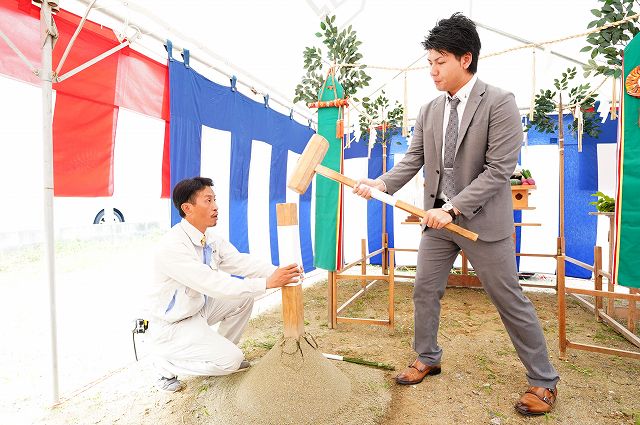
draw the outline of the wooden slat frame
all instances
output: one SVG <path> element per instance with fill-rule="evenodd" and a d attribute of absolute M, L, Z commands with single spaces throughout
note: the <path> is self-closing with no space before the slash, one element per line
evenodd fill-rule
<path fill-rule="evenodd" d="M 395 322 L 394 317 L 394 302 L 395 262 L 394 255 L 388 247 L 386 232 L 382 237 L 383 247 L 367 255 L 366 240 L 361 239 L 361 258 L 353 262 L 348 264 L 336 272 L 329 272 L 329 293 L 330 307 L 329 316 L 332 329 L 336 327 L 338 322 L 345 323 L 358 323 L 365 324 L 384 325 L 393 328 Z M 349 305 L 358 299 L 371 289 L 373 285 L 381 281 L 387 282 L 389 289 L 388 314 L 388 319 L 376 319 L 339 316 Z M 337 282 L 340 280 L 359 280 L 361 283 L 361 289 L 359 290 L 339 307 L 337 305 L 337 293 L 338 287 Z M 368 275 L 366 271 L 367 260 L 378 254 L 382 254 L 383 258 L 383 275 Z M 360 274 L 344 274 L 345 270 L 357 265 L 361 266 Z M 385 268 L 389 272 L 385 275 Z M 372 282 L 367 284 L 367 280 Z"/>
<path fill-rule="evenodd" d="M 564 251 L 564 243 L 563 238 L 558 238 L 558 246 L 559 254 L 557 258 L 557 282 L 559 341 L 560 358 L 565 360 L 567 348 L 631 358 L 640 359 L 640 352 L 631 351 L 587 344 L 576 343 L 568 340 L 566 333 L 566 294 L 571 294 L 583 305 L 590 309 L 595 315 L 597 321 L 604 321 L 633 344 L 640 347 L 640 339 L 634 334 L 635 318 L 634 309 L 636 301 L 640 301 L 640 296 L 635 289 L 631 289 L 629 294 L 615 293 L 613 285 L 610 281 L 607 291 L 602 290 L 602 277 L 609 274 L 602 269 L 602 251 L 600 246 L 594 246 L 594 265 L 592 266 L 575 259 L 561 255 Z M 567 287 L 565 283 L 565 261 L 590 270 L 594 272 L 594 290 Z M 627 329 L 608 314 L 602 310 L 602 296 L 609 300 L 608 306 L 612 306 L 614 298 L 629 300 Z M 595 300 L 595 306 L 584 299 L 578 295 L 586 295 L 593 296 Z M 613 309 L 609 307 L 607 312 L 611 313 Z"/>

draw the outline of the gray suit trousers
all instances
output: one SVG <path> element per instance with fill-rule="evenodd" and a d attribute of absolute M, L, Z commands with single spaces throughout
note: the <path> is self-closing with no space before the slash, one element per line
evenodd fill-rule
<path fill-rule="evenodd" d="M 428 365 L 441 364 L 442 351 L 437 342 L 441 305 L 440 301 L 444 294 L 448 275 L 456 257 L 461 249 L 465 252 L 491 301 L 495 305 L 519 357 L 526 369 L 529 385 L 553 388 L 559 379 L 558 374 L 550 362 L 542 329 L 533 306 L 529 299 L 524 295 L 518 281 L 513 241 L 511 237 L 493 242 L 479 241 L 473 242 L 452 232 L 427 228 L 422 234 L 418 255 L 418 264 L 414 290 L 415 339 L 414 348 L 421 362 Z"/>

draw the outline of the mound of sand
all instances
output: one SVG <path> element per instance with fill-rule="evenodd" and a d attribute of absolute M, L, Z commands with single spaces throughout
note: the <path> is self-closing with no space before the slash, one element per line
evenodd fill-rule
<path fill-rule="evenodd" d="M 382 371 L 363 366 L 327 360 L 318 349 L 312 337 L 306 335 L 300 339 L 282 338 L 274 346 L 259 362 L 247 371 L 224 377 L 211 378 L 211 387 L 203 388 L 187 409 L 193 413 L 186 423 L 216 425 L 220 424 L 265 425 L 281 425 L 285 424 L 310 425 L 332 424 L 357 425 L 375 424 L 387 409 L 391 399 L 388 384 Z"/>
<path fill-rule="evenodd" d="M 351 394 L 351 385 L 349 379 L 318 351 L 314 341 L 308 336 L 297 339 L 289 338 L 281 339 L 262 359 L 257 365 L 249 370 L 239 387 L 236 398 L 236 407 L 250 418 L 264 418 L 273 415 L 280 419 L 276 423 L 314 423 L 333 414 L 347 402 Z"/>

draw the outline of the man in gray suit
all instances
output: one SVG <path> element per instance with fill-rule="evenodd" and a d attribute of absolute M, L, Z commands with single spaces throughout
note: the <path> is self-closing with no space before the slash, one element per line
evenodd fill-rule
<path fill-rule="evenodd" d="M 404 158 L 388 172 L 376 179 L 361 179 L 353 192 L 369 199 L 371 186 L 392 194 L 401 188 L 424 166 L 424 207 L 427 213 L 418 253 L 418 263 L 414 291 L 415 350 L 418 357 L 409 367 L 396 376 L 396 383 L 406 385 L 420 383 L 426 376 L 440 374 L 442 351 L 437 342 L 441 304 L 449 273 L 460 250 L 465 252 L 487 293 L 497 309 L 520 359 L 526 368 L 529 388 L 514 407 L 523 415 L 539 415 L 549 412 L 555 403 L 559 376 L 549 360 L 544 336 L 533 305 L 523 293 L 518 281 L 512 235 L 514 231 L 513 210 L 509 178 L 516 165 L 523 138 L 519 112 L 512 94 L 478 80 L 476 73 L 481 43 L 474 22 L 460 14 L 454 14 L 448 19 L 441 19 L 426 37 L 423 46 L 427 50 L 431 76 L 437 89 L 445 93 L 422 107 L 418 115 L 411 144 Z M 473 242 L 443 228 L 450 221 L 479 234 L 479 240 Z"/>

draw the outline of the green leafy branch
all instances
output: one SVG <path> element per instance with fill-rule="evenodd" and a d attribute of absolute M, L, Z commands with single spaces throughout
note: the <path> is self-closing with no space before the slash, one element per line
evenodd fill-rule
<path fill-rule="evenodd" d="M 556 90 L 545 90 L 541 89 L 539 94 L 535 95 L 534 104 L 533 119 L 528 122 L 525 131 L 533 127 L 545 134 L 558 132 L 558 122 L 552 119 L 550 115 L 554 112 L 557 112 L 559 103 L 555 98 L 561 93 L 566 92 L 569 87 L 569 82 L 574 79 L 577 73 L 576 67 L 566 69 L 567 70 L 561 74 L 561 78 L 554 79 L 554 86 Z M 591 92 L 591 88 L 589 82 L 572 87 L 568 92 L 568 104 L 573 105 L 580 104 L 580 109 L 583 116 L 583 131 L 593 137 L 598 137 L 601 132 L 598 115 L 595 111 L 595 98 Z M 578 130 L 578 120 L 572 108 L 573 121 L 568 126 L 569 131 L 574 132 Z"/>
<path fill-rule="evenodd" d="M 368 86 L 371 78 L 365 71 L 366 65 L 355 65 L 364 56 L 358 51 L 362 42 L 357 38 L 357 34 L 351 26 L 340 31 L 335 24 L 335 15 L 326 17 L 320 24 L 321 31 L 314 34 L 323 41 L 325 51 L 320 47 L 306 47 L 303 53 L 305 73 L 300 83 L 296 86 L 294 102 L 304 101 L 305 103 L 317 101 L 319 92 L 322 87 L 327 70 L 323 71 L 323 56 L 328 64 L 345 64 L 357 66 L 340 66 L 335 73 L 344 90 L 345 96 L 349 97 L 354 96 L 358 89 Z"/>
<path fill-rule="evenodd" d="M 628 43 L 640 30 L 638 23 L 631 20 L 616 26 L 607 28 L 588 35 L 586 41 L 590 44 L 582 48 L 580 52 L 590 52 L 591 57 L 583 68 L 585 78 L 591 74 L 598 75 L 613 76 L 619 79 L 621 75 L 622 53 Z M 591 14 L 598 18 L 588 23 L 587 28 L 596 28 L 611 23 L 620 21 L 637 13 L 633 10 L 634 4 L 639 2 L 632 0 L 598 0 L 603 6 L 599 9 L 592 9 Z M 596 62 L 596 58 L 601 63 Z"/>
<path fill-rule="evenodd" d="M 382 94 L 372 101 L 369 97 L 362 98 L 362 104 L 368 116 L 360 115 L 359 123 L 362 140 L 368 141 L 370 136 L 369 130 L 373 125 L 381 124 L 384 131 L 380 136 L 376 142 L 385 143 L 401 131 L 404 109 L 402 105 L 396 101 L 394 107 L 390 109 L 390 102 L 386 95 L 383 89 Z"/>

